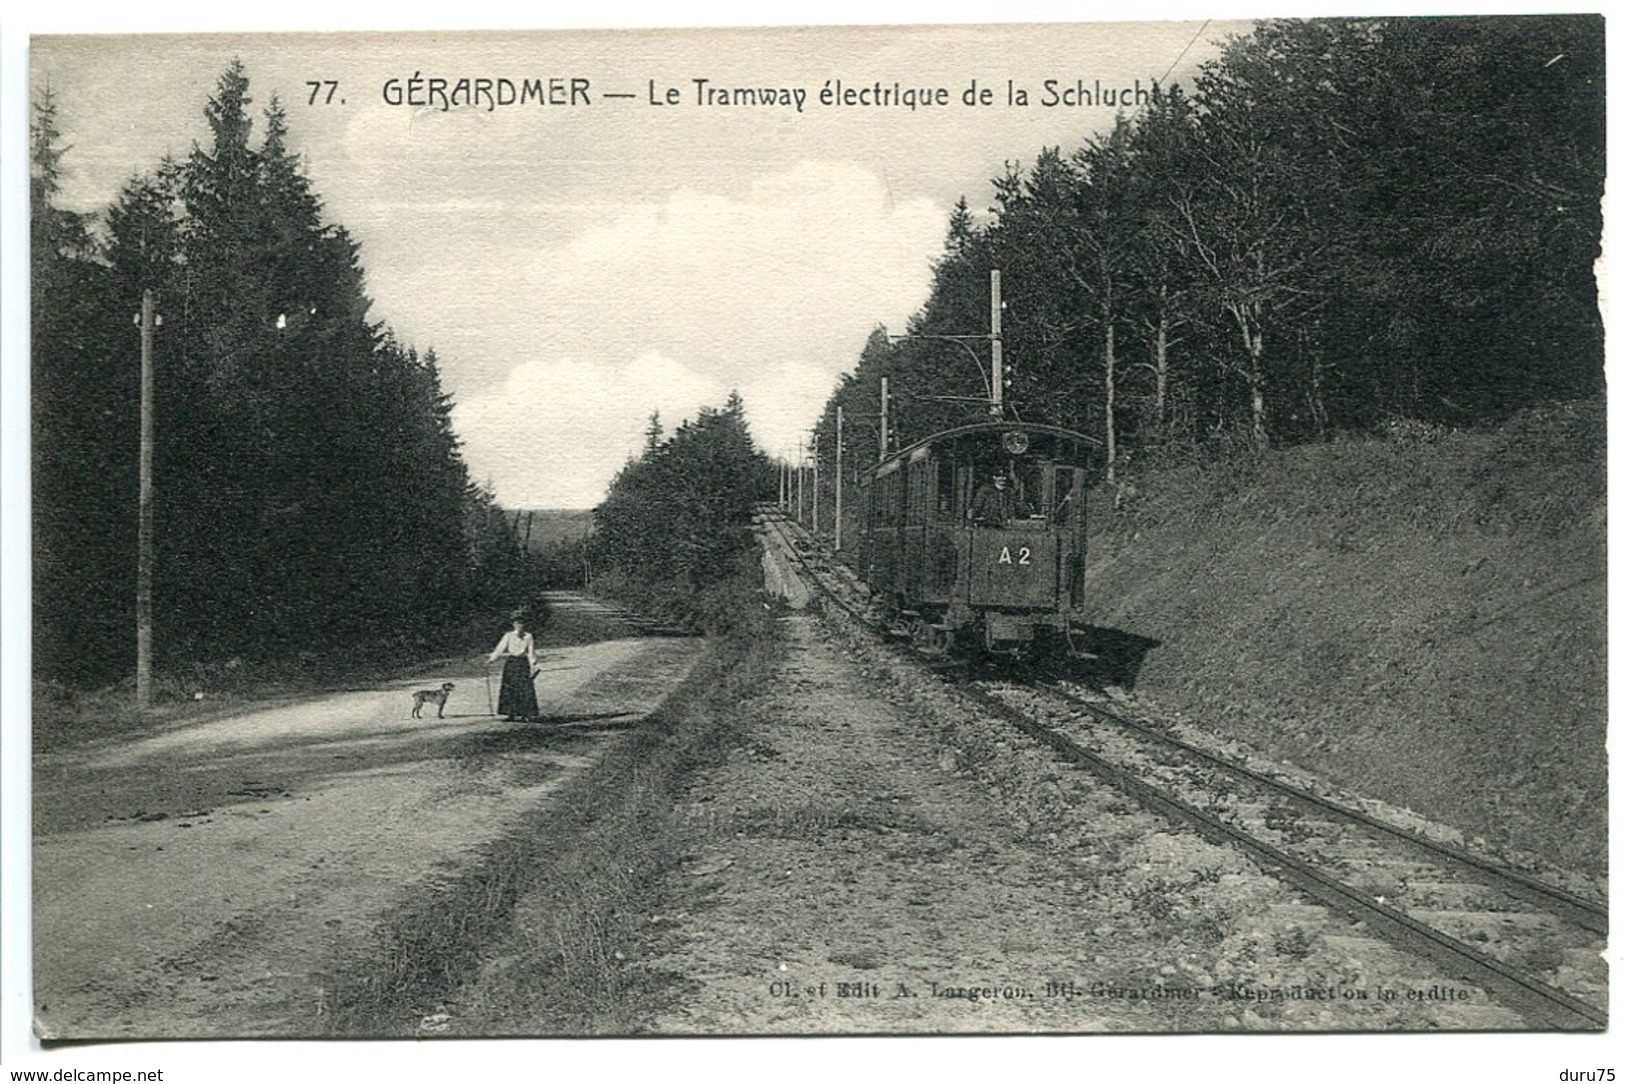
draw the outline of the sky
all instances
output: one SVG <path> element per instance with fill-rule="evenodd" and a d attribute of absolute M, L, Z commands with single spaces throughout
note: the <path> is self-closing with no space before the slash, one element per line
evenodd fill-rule
<path fill-rule="evenodd" d="M 985 213 L 1006 161 L 1030 163 L 1045 145 L 1072 151 L 1114 120 L 1116 107 L 1046 103 L 1045 80 L 1076 92 L 1190 78 L 1244 22 L 1170 21 L 1134 24 L 346 35 L 84 36 L 35 39 L 30 78 L 55 92 L 67 152 L 61 203 L 85 212 L 104 209 L 130 177 L 209 138 L 202 110 L 231 59 L 244 61 L 257 114 L 275 94 L 289 111 L 290 139 L 327 211 L 359 240 L 373 311 L 404 343 L 436 350 L 470 470 L 509 508 L 594 506 L 657 410 L 667 430 L 738 389 L 760 447 L 790 458 L 877 323 L 897 332 L 924 302 L 955 199 Z M 565 104 L 445 107 L 428 93 L 429 79 L 559 79 Z M 821 91 L 930 91 L 947 104 L 822 104 Z M 804 93 L 800 107 L 702 100 L 701 92 L 767 87 Z M 391 103 L 418 76 L 426 104 Z M 1027 106 L 1011 105 L 1011 85 L 1028 91 Z"/>

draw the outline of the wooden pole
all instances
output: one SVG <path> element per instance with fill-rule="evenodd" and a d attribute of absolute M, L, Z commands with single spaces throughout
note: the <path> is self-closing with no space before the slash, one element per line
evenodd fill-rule
<path fill-rule="evenodd" d="M 882 375 L 880 379 L 880 421 L 879 444 L 879 460 L 884 461 L 889 451 L 889 427 L 890 423 L 889 412 L 890 397 L 889 386 L 889 377 Z"/>
<path fill-rule="evenodd" d="M 835 473 L 835 504 L 834 551 L 839 552 L 842 546 L 843 511 L 843 446 L 844 408 L 838 404 L 836 422 Z"/>
<path fill-rule="evenodd" d="M 1004 396 L 1004 371 L 1002 345 L 1002 308 L 999 270 L 992 270 L 990 274 L 990 336 L 992 360 L 991 390 L 992 412 L 995 417 L 1002 419 Z"/>
<path fill-rule="evenodd" d="M 820 525 L 820 469 L 821 451 L 815 438 L 812 447 L 812 486 L 813 490 L 812 499 L 812 531 L 815 537 L 818 533 Z"/>
<path fill-rule="evenodd" d="M 151 289 L 143 291 L 140 321 L 140 419 L 138 557 L 136 594 L 137 648 L 136 677 L 136 696 L 138 709 L 145 710 L 152 706 L 153 694 L 152 664 L 153 660 L 152 594 L 154 556 L 154 501 L 153 478 L 154 424 L 154 364 L 153 359 L 155 312 L 153 295 Z"/>

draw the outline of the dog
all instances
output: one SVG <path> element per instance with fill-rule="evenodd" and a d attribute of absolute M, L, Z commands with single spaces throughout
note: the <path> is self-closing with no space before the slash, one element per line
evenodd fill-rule
<path fill-rule="evenodd" d="M 431 702 L 437 705 L 437 718 L 444 718 L 444 707 L 451 691 L 455 687 L 453 682 L 444 682 L 439 689 L 421 690 L 413 693 L 413 706 L 411 717 L 417 719 L 422 718 L 421 712 L 425 704 Z"/>

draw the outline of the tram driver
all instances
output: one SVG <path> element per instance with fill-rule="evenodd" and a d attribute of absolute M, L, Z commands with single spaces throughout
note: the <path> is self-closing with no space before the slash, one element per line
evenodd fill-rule
<path fill-rule="evenodd" d="M 1012 520 L 1026 515 L 1025 501 L 1010 487 L 1008 475 L 1002 470 L 995 473 L 991 481 L 982 485 L 978 490 L 971 505 L 970 516 L 973 525 L 1003 527 Z"/>

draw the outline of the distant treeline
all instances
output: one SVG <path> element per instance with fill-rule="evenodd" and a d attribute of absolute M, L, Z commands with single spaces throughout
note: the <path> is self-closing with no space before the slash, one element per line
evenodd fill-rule
<path fill-rule="evenodd" d="M 1206 445 L 1258 448 L 1416 423 L 1457 427 L 1500 418 L 1535 402 L 1601 396 L 1603 345 L 1593 266 L 1599 255 L 1604 164 L 1604 36 L 1601 16 L 1270 21 L 1228 44 L 1187 92 L 1175 85 L 1076 150 L 1047 149 L 994 181 L 996 205 L 981 219 L 961 200 L 951 216 L 929 299 L 898 340 L 878 330 L 828 405 L 818 431 L 828 471 L 837 404 L 852 418 L 877 415 L 880 376 L 890 375 L 895 439 L 902 443 L 974 417 L 978 408 L 942 396 L 986 396 L 987 343 L 936 339 L 989 332 L 989 271 L 1001 270 L 1009 398 L 1020 418 L 1078 428 L 1103 439 L 1108 473 L 1130 454 L 1190 454 Z M 873 422 L 847 426 L 849 462 L 872 462 L 879 448 Z"/>
<path fill-rule="evenodd" d="M 604 501 L 594 511 L 594 532 L 587 545 L 595 588 L 681 619 L 709 626 L 725 621 L 733 600 L 725 584 L 738 569 L 738 560 L 752 548 L 751 519 L 754 503 L 776 497 L 777 476 L 774 467 L 753 443 L 740 397 L 735 392 L 722 409 L 706 408 L 667 437 L 656 413 L 650 420 L 644 450 L 617 474 Z"/>
<path fill-rule="evenodd" d="M 535 587 L 550 589 L 579 589 L 589 586 L 590 567 L 588 551 L 593 524 L 592 510 L 535 509 L 511 512 L 513 527 L 522 548 Z"/>
<path fill-rule="evenodd" d="M 356 241 L 328 220 L 297 158 L 288 149 L 286 115 L 274 97 L 264 111 L 263 137 L 253 140 L 248 77 L 236 62 L 222 76 L 205 110 L 212 140 L 131 179 L 105 214 L 87 217 L 56 206 L 64 146 L 50 93 L 37 100 L 32 131 L 32 320 L 36 674 L 78 682 L 106 681 L 132 672 L 137 545 L 140 335 L 135 318 L 149 289 L 156 299 L 155 604 L 159 665 L 359 643 L 411 642 L 512 591 L 523 562 L 510 522 L 467 475 L 432 351 L 421 355 L 370 321 Z"/>

